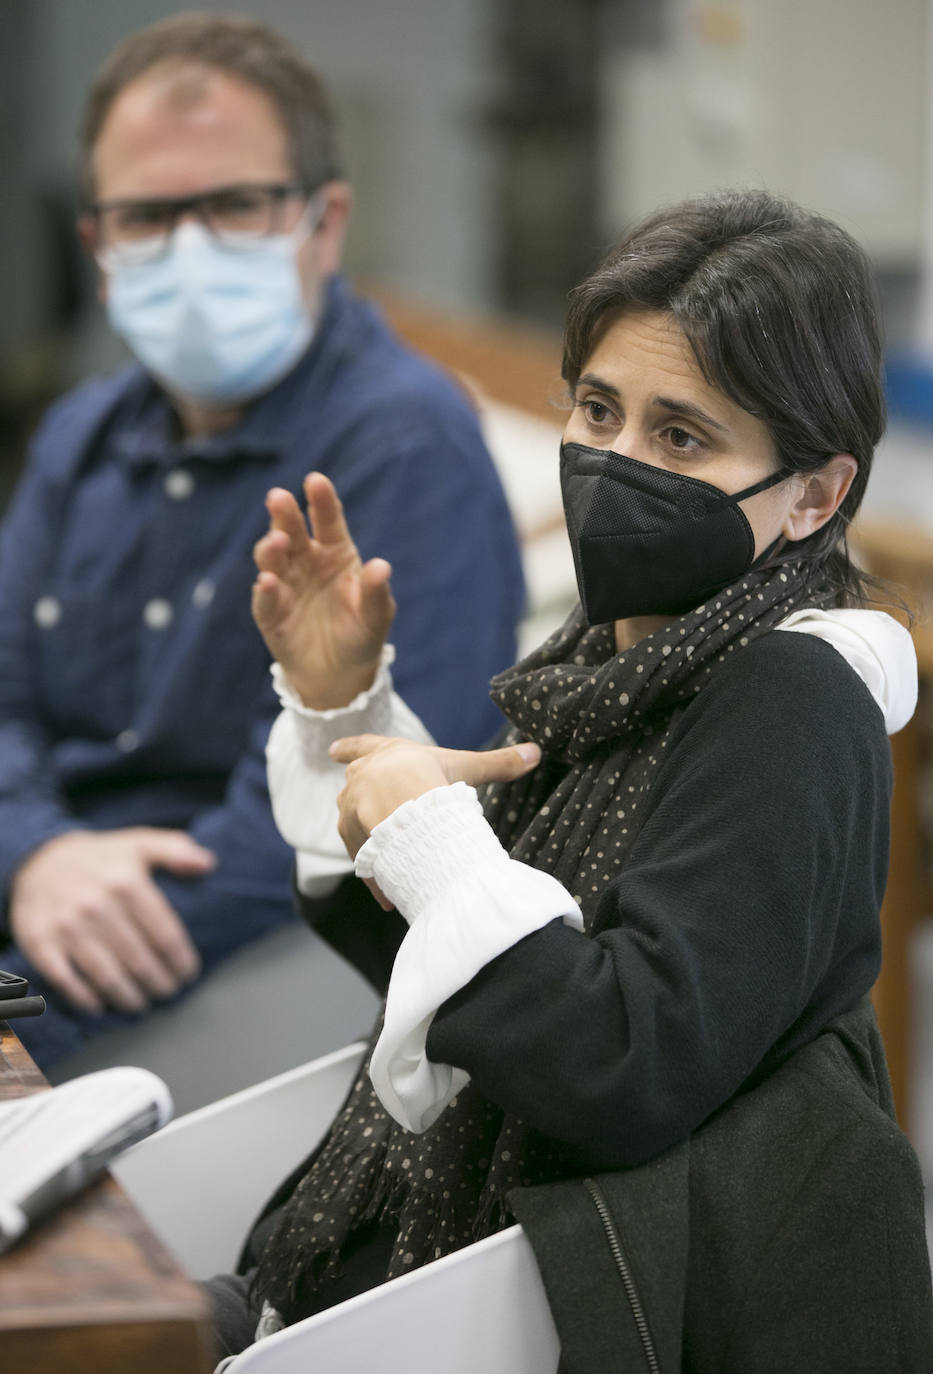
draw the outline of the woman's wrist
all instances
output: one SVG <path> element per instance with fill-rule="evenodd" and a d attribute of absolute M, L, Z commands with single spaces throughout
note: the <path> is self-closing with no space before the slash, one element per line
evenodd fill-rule
<path fill-rule="evenodd" d="M 475 790 L 462 782 L 437 787 L 403 803 L 376 826 L 356 856 L 355 871 L 359 877 L 385 884 L 392 890 L 386 893 L 410 924 L 467 871 L 508 860 L 508 856 L 484 820 Z"/>
<path fill-rule="evenodd" d="M 369 684 L 350 699 L 336 706 L 318 707 L 307 705 L 280 663 L 272 663 L 271 672 L 275 690 L 285 710 L 303 719 L 302 736 L 310 730 L 318 746 L 326 752 L 327 746 L 342 735 L 358 733 L 378 733 L 387 731 L 391 725 L 392 699 L 391 667 L 395 654 L 394 647 L 387 643 L 382 649 L 380 660 Z"/>
<path fill-rule="evenodd" d="M 338 674 L 300 674 L 285 669 L 285 675 L 294 693 L 306 708 L 316 711 L 339 710 L 348 707 L 362 694 L 369 691 L 374 684 L 381 664 L 381 655 L 372 660 L 342 671 Z"/>

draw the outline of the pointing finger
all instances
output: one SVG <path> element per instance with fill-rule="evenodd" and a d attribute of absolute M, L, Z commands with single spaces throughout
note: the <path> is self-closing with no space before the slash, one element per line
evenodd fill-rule
<path fill-rule="evenodd" d="M 473 786 L 489 782 L 502 782 L 514 780 L 524 775 L 537 766 L 541 758 L 541 749 L 536 743 L 524 742 L 508 747 L 481 752 L 446 750 L 440 751 L 442 769 L 450 782 L 463 781 Z"/>

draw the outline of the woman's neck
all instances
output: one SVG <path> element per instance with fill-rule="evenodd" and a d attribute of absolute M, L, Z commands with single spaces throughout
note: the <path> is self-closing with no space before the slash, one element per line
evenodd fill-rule
<path fill-rule="evenodd" d="M 642 639 L 671 622 L 672 617 L 653 615 L 649 616 L 632 617 L 616 621 L 614 627 L 616 650 L 621 653 L 632 647 Z"/>

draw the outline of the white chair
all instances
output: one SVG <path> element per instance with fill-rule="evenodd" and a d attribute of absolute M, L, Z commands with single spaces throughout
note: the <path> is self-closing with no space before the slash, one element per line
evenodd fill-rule
<path fill-rule="evenodd" d="M 381 1374 L 542 1374 L 555 1374 L 559 1359 L 559 1345 L 530 1244 L 520 1226 L 509 1229 L 266 1338 L 240 1355 L 232 1364 L 229 1374 L 296 1374 L 320 1370 L 332 1374 L 358 1374 L 362 1370 L 379 1370 Z"/>
<path fill-rule="evenodd" d="M 559 1362 L 559 1344 L 531 1247 L 522 1229 L 516 1226 L 264 1339 L 235 1359 L 229 1374 L 292 1374 L 319 1369 L 331 1374 L 354 1374 L 368 1367 L 395 1374 L 553 1374 Z M 342 1103 L 361 1061 L 364 1047 L 358 1043 L 181 1117 L 124 1154 L 112 1170 L 149 1222 L 194 1278 L 232 1269 L 249 1226 L 275 1187 L 321 1138 Z"/>

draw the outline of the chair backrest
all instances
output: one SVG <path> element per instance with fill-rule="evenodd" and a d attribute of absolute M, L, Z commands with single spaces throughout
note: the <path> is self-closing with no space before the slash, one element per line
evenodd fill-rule
<path fill-rule="evenodd" d="M 118 1158 L 111 1169 L 150 1223 L 194 1278 L 202 1278 L 233 1269 L 250 1225 L 275 1188 L 323 1137 L 351 1086 L 364 1052 L 363 1044 L 356 1044 L 284 1073 L 177 1119 Z"/>
<path fill-rule="evenodd" d="M 292 1374 L 314 1368 L 345 1374 L 372 1366 L 390 1374 L 554 1374 L 560 1357 L 557 1337 L 534 1256 L 524 1232 L 518 1225 L 256 1343 L 236 1359 L 230 1374 Z M 232 1269 L 251 1221 L 278 1184 L 323 1136 L 352 1084 L 366 1047 L 355 1044 L 179 1118 L 120 1157 L 112 1169 L 139 1209 L 194 1278 Z"/>
<path fill-rule="evenodd" d="M 336 1374 L 358 1374 L 362 1370 L 379 1370 L 380 1374 L 555 1374 L 560 1357 L 559 1343 L 530 1243 L 520 1227 L 514 1227 L 268 1337 L 243 1352 L 229 1367 L 229 1374 L 303 1374 L 312 1370 Z"/>

